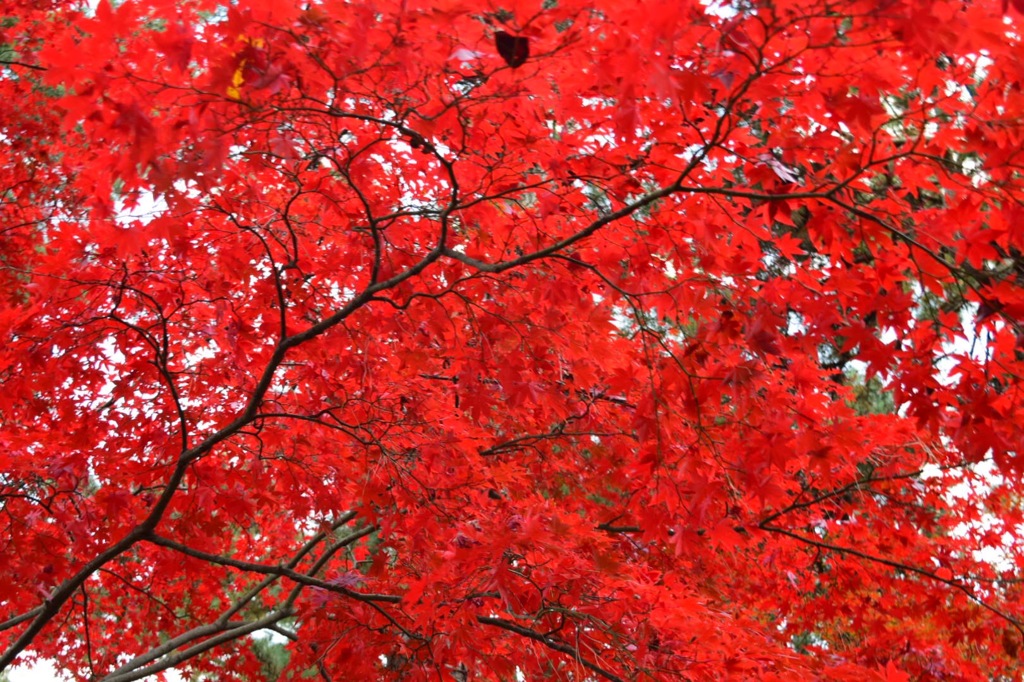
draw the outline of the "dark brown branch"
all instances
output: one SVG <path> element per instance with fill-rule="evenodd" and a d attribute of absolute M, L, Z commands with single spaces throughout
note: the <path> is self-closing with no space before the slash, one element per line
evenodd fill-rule
<path fill-rule="evenodd" d="M 0 624 L 0 631 L 6 630 L 16 626 L 21 623 L 36 617 L 43 608 L 43 606 L 38 606 L 29 611 L 11 618 L 1 623 Z"/>
<path fill-rule="evenodd" d="M 155 534 L 152 534 L 143 539 L 148 542 L 207 562 L 230 567 L 247 572 L 287 578 L 300 584 L 319 588 L 340 594 L 361 601 L 372 601 L 394 603 L 401 603 L 401 597 L 393 595 L 373 594 L 361 593 L 330 582 L 322 580 L 281 565 L 271 565 L 245 561 L 211 553 L 204 552 Z M 347 536 L 336 544 L 338 548 L 346 546 L 376 530 L 373 526 L 368 526 Z"/>
<path fill-rule="evenodd" d="M 39 71 L 47 71 L 46 67 L 31 64 L 17 60 L 2 59 L 0 62 L 0 66 L 10 67 L 14 66 Z"/>
<path fill-rule="evenodd" d="M 989 604 L 961 582 L 953 578 L 944 578 L 930 570 L 869 554 L 853 548 L 837 545 L 789 531 L 778 527 L 763 524 L 759 526 L 762 530 L 783 535 L 820 549 L 827 550 L 859 558 L 865 561 L 882 565 L 898 570 L 919 575 L 946 585 L 960 592 L 979 605 L 1012 625 L 1020 634 L 1024 637 L 1024 624 L 1006 613 Z"/>
<path fill-rule="evenodd" d="M 622 678 L 583 657 L 575 647 L 530 629 L 500 618 L 478 616 L 477 621 L 482 624 L 494 626 L 520 635 L 541 643 L 551 649 L 568 655 L 585 667 L 600 676 L 613 682 L 626 682 Z"/>
<path fill-rule="evenodd" d="M 102 682 L 132 682 L 159 673 L 211 649 L 262 629 L 266 629 L 278 622 L 294 615 L 291 607 L 275 611 L 257 620 L 224 625 L 217 623 L 199 627 L 181 635 L 127 664 L 107 677 L 102 678 Z M 177 653 L 170 653 L 181 645 L 207 635 L 213 635 L 208 639 Z M 157 660 L 154 664 L 141 668 L 136 667 L 148 661 L 142 659 Z"/>
<path fill-rule="evenodd" d="M 608 523 L 601 523 L 596 526 L 597 529 L 605 532 L 614 534 L 625 533 L 639 533 L 643 532 L 643 528 L 636 526 L 615 526 Z"/>

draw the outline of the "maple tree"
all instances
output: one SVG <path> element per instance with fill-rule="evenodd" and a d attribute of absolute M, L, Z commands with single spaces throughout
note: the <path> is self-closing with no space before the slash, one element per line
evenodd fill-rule
<path fill-rule="evenodd" d="M 1021 528 L 1024 337 L 1021 3 L 990 0 L 738 0 L 732 3 L 564 0 L 320 2 L 153 0 L 87 3 L 10 1 L 0 24 L 0 279 L 0 526 L 0 669 L 42 656 L 80 679 L 133 680 L 172 669 L 223 680 L 270 677 L 269 642 L 286 642 L 285 676 L 330 679 L 846 679 L 869 680 L 1010 679 L 1024 643 Z"/>

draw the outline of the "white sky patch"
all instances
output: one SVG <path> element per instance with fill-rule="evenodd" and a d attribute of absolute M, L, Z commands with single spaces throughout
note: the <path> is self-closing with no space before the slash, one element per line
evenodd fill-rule
<path fill-rule="evenodd" d="M 123 197 L 118 199 L 115 205 L 117 216 L 115 220 L 122 226 L 126 227 L 135 222 L 139 221 L 145 224 L 158 217 L 168 210 L 168 205 L 163 197 L 156 197 L 149 191 L 139 193 L 138 197 L 133 197 L 134 201 L 130 202 Z M 128 207 L 131 202 L 132 206 Z"/>

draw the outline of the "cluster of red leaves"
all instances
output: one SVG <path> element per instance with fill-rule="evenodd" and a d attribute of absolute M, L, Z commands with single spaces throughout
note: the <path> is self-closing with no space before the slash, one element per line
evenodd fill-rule
<path fill-rule="evenodd" d="M 7 3 L 0 33 L 0 335 L 0 670 L 24 655 L 50 657 L 77 677 L 125 682 L 174 667 L 231 679 L 258 679 L 265 664 L 251 646 L 253 632 L 288 637 L 289 674 L 336 679 L 990 679 L 1013 672 L 1024 635 L 1019 593 L 1024 361 L 1024 180 L 1021 169 L 1024 65 L 1019 28 L 997 0 L 759 0 L 737 3 L 565 0 L 340 2 L 101 0 L 92 10 L 77 3 Z M 850 366 L 887 387 L 895 409 L 862 410 Z"/>

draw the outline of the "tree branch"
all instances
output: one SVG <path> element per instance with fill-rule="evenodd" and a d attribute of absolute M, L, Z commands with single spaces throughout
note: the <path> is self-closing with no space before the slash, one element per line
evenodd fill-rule
<path fill-rule="evenodd" d="M 520 635 L 539 642 L 550 649 L 569 655 L 575 660 L 591 671 L 612 682 L 625 682 L 625 680 L 595 663 L 583 658 L 578 649 L 570 645 L 530 629 L 500 618 L 492 617 L 478 616 L 477 621 L 482 624 L 497 627 Z"/>

